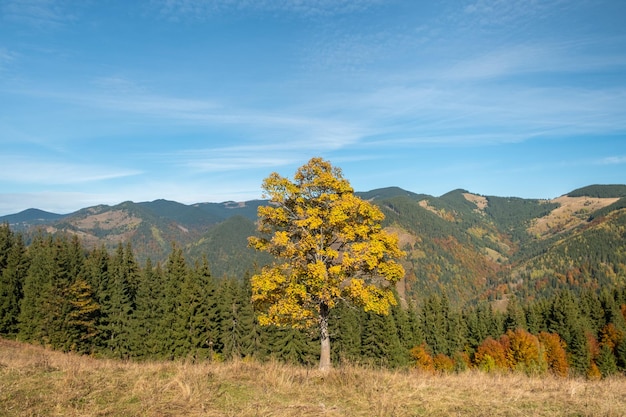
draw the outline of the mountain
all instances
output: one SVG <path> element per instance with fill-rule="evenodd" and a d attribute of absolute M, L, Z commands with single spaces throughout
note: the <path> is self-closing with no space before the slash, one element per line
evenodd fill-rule
<path fill-rule="evenodd" d="M 459 188 L 438 197 L 410 192 L 397 187 L 383 188 L 356 194 L 380 207 L 386 217 L 383 225 L 398 235 L 402 249 L 407 253 L 404 263 L 407 277 L 397 286 L 401 297 L 415 299 L 433 293 L 445 293 L 452 302 L 463 304 L 483 299 L 492 300 L 505 299 L 513 295 L 525 298 L 547 295 L 559 288 L 598 288 L 626 281 L 626 185 L 591 185 L 549 200 L 479 195 Z M 22 230 L 28 242 L 33 233 L 66 233 L 78 235 L 87 248 L 103 245 L 112 251 L 119 243 L 130 242 L 140 263 L 149 258 L 159 263 L 166 259 L 174 242 L 182 248 L 188 262 L 194 262 L 206 256 L 214 276 L 239 277 L 270 261 L 267 255 L 258 253 L 247 247 L 247 237 L 254 234 L 257 208 L 268 202 L 261 200 L 242 202 L 202 203 L 187 205 L 165 199 L 140 203 L 126 202 L 113 206 L 102 205 L 86 208 L 64 216 L 32 209 L 13 215 L 0 217 L 0 222 L 7 222 L 16 230 Z"/>
<path fill-rule="evenodd" d="M 24 230 L 32 226 L 42 224 L 53 222 L 64 217 L 64 215 L 49 212 L 34 208 L 30 208 L 15 214 L 8 215 L 0 217 L 0 223 L 7 223 L 15 230 Z"/>

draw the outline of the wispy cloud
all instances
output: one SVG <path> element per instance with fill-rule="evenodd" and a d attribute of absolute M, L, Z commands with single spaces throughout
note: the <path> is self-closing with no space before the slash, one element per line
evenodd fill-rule
<path fill-rule="evenodd" d="M 311 17 L 340 15 L 362 11 L 383 3 L 383 0 L 267 0 L 245 1 L 219 0 L 153 0 L 152 5 L 162 17 L 175 20 L 187 19 L 202 20 L 218 14 L 236 12 L 285 13 L 306 18 Z"/>
<path fill-rule="evenodd" d="M 617 165 L 626 164 L 626 156 L 612 156 L 601 159 L 599 162 L 602 165 Z"/>
<path fill-rule="evenodd" d="M 62 0 L 5 0 L 0 6 L 0 13 L 8 20 L 24 23 L 37 28 L 44 29 L 56 28 L 72 21 L 76 20 L 76 3 Z"/>
<path fill-rule="evenodd" d="M 544 18 L 549 14 L 557 13 L 564 8 L 571 7 L 568 1 L 558 0 L 545 0 L 539 1 L 517 0 L 477 0 L 465 6 L 463 10 L 465 13 L 466 18 L 474 19 L 478 24 L 485 26 L 503 26 L 510 25 L 521 20 L 532 19 L 539 17 Z"/>
<path fill-rule="evenodd" d="M 84 183 L 101 181 L 137 175 L 141 173 L 137 170 L 95 165 L 85 165 L 68 162 L 57 162 L 31 156 L 11 155 L 4 155 L 3 168 L 0 172 L 0 182 L 4 181 L 23 184 L 39 184 L 54 185 Z"/>
<path fill-rule="evenodd" d="M 16 59 L 16 54 L 5 48 L 0 47 L 0 71 L 2 71 L 10 64 Z"/>

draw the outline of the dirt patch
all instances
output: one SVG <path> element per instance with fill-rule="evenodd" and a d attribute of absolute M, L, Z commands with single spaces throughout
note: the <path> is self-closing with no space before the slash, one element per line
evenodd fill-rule
<path fill-rule="evenodd" d="M 87 230 L 98 228 L 102 230 L 111 230 L 123 227 L 130 229 L 132 229 L 139 225 L 143 220 L 123 210 L 114 210 L 92 215 L 82 219 L 74 221 L 74 225 L 80 229 Z"/>
<path fill-rule="evenodd" d="M 529 233 L 538 237 L 542 237 L 549 234 L 558 233 L 569 230 L 586 222 L 591 213 L 616 202 L 619 198 L 570 197 L 569 197 L 563 196 L 549 201 L 552 203 L 557 203 L 561 205 L 552 211 L 546 216 L 535 220 L 532 225 L 527 229 Z"/>
<path fill-rule="evenodd" d="M 463 193 L 464 198 L 469 201 L 473 203 L 477 206 L 477 211 L 482 213 L 488 205 L 488 201 L 486 197 L 473 194 L 469 193 Z"/>
<path fill-rule="evenodd" d="M 384 229 L 389 233 L 398 236 L 398 244 L 400 248 L 406 247 L 407 244 L 411 247 L 414 247 L 416 243 L 421 241 L 417 236 L 410 233 L 399 227 L 390 226 Z"/>
<path fill-rule="evenodd" d="M 444 209 L 437 209 L 437 208 L 430 205 L 428 200 L 422 200 L 418 202 L 419 206 L 435 214 L 443 219 L 451 222 L 455 221 L 454 214 L 451 212 L 447 211 Z"/>

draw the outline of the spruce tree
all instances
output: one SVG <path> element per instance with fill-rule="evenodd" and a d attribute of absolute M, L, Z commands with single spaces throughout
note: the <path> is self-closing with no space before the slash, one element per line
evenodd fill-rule
<path fill-rule="evenodd" d="M 110 271 L 108 287 L 102 289 L 105 293 L 104 302 L 101 306 L 105 321 L 103 331 L 106 335 L 106 346 L 111 355 L 121 358 L 127 358 L 131 356 L 132 325 L 131 320 L 134 309 L 133 296 L 133 290 L 130 283 L 137 278 L 131 275 L 137 272 L 128 268 L 128 258 L 133 256 L 130 246 L 125 247 L 120 243 L 110 262 Z"/>
<path fill-rule="evenodd" d="M 29 264 L 26 254 L 26 249 L 21 234 L 14 235 L 9 233 L 7 239 L 11 241 L 8 245 L 6 242 L 0 242 L 3 252 L 0 256 L 0 299 L 0 334 L 14 338 L 18 332 L 18 321 L 20 313 L 20 305 L 23 295 L 23 287 Z M 0 226 L 0 240 L 5 239 L 5 233 L 4 226 Z"/>
<path fill-rule="evenodd" d="M 218 346 L 224 358 L 228 359 L 241 356 L 241 348 L 242 340 L 244 336 L 242 327 L 240 322 L 243 304 L 244 304 L 239 283 L 234 278 L 225 278 L 222 282 L 219 293 L 218 301 L 220 320 L 220 338 Z M 248 304 L 248 299 L 244 302 Z"/>
<path fill-rule="evenodd" d="M 596 359 L 596 363 L 603 377 L 607 377 L 614 374 L 618 373 L 617 361 L 612 349 L 607 345 L 603 345 L 601 348 L 597 358 Z"/>
<path fill-rule="evenodd" d="M 95 300 L 93 291 L 89 283 L 82 277 L 78 277 L 69 287 L 67 293 L 67 298 L 70 305 L 66 318 L 68 329 L 68 337 L 64 347 L 69 350 L 82 353 L 90 353 L 94 350 L 96 337 L 98 332 L 97 327 L 97 318 L 99 314 L 100 307 Z"/>
<path fill-rule="evenodd" d="M 261 349 L 262 339 L 261 329 L 257 322 L 255 312 L 251 300 L 251 287 L 250 278 L 246 273 L 240 292 L 240 308 L 238 325 L 241 327 L 242 336 L 240 343 L 240 355 L 243 357 L 249 357 L 256 356 L 258 351 Z"/>
<path fill-rule="evenodd" d="M 514 331 L 520 329 L 527 330 L 526 316 L 523 309 L 520 305 L 516 298 L 512 298 L 508 300 L 505 319 L 504 320 L 505 331 L 509 330 Z"/>
<path fill-rule="evenodd" d="M 330 324 L 330 332 L 332 351 L 332 357 L 334 361 L 341 362 L 343 361 L 354 362 L 358 361 L 361 355 L 361 349 L 362 317 L 364 314 L 359 310 L 342 302 L 331 314 Z"/>
<path fill-rule="evenodd" d="M 428 298 L 425 302 L 421 312 L 421 329 L 424 336 L 424 340 L 433 355 L 441 353 L 446 354 L 449 350 L 447 334 L 447 306 L 442 302 L 442 298 L 438 295 L 434 294 Z"/>
<path fill-rule="evenodd" d="M 164 353 L 166 357 L 171 359 L 185 355 L 186 337 L 184 323 L 179 320 L 182 313 L 182 303 L 181 294 L 183 286 L 189 272 L 185 259 L 180 248 L 174 244 L 171 252 L 166 263 L 165 271 L 165 288 L 163 302 L 163 314 L 161 328 L 163 333 Z"/>
<path fill-rule="evenodd" d="M 309 365 L 315 362 L 319 353 L 311 343 L 312 336 L 304 329 L 298 329 L 291 327 L 276 327 L 272 343 L 272 356 L 282 361 L 293 364 L 305 365 Z"/>
<path fill-rule="evenodd" d="M 90 250 L 85 260 L 84 276 L 94 293 L 94 298 L 96 302 L 100 307 L 96 316 L 96 323 L 97 333 L 93 341 L 97 351 L 106 351 L 108 341 L 107 318 L 105 313 L 110 303 L 110 273 L 109 269 L 110 265 L 110 255 L 103 245 Z"/>
<path fill-rule="evenodd" d="M 163 312 L 163 298 L 164 284 L 163 273 L 159 266 L 155 269 L 150 258 L 148 258 L 141 273 L 137 288 L 135 303 L 135 308 L 132 315 L 131 324 L 131 331 L 130 348 L 133 357 L 142 358 L 159 358 L 162 347 L 159 341 L 162 336 L 163 331 L 161 327 L 161 323 Z"/>
<path fill-rule="evenodd" d="M 53 277 L 52 266 L 53 262 L 50 249 L 51 245 L 51 236 L 45 237 L 39 233 L 34 239 L 28 249 L 30 264 L 24 281 L 23 292 L 23 297 L 20 304 L 20 312 L 18 328 L 19 332 L 18 338 L 23 341 L 42 344 L 45 342 L 45 336 L 44 319 L 47 312 L 43 308 L 44 301 L 49 295 Z"/>
<path fill-rule="evenodd" d="M 385 366 L 396 367 L 406 365 L 409 359 L 408 353 L 404 350 L 398 337 L 398 333 L 393 316 L 389 314 L 385 316 L 370 312 L 367 313 L 365 323 L 363 327 L 362 344 L 362 354 L 365 359 L 374 364 Z"/>

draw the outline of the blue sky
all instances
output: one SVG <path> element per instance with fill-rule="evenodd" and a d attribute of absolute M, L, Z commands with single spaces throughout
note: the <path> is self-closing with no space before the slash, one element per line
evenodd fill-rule
<path fill-rule="evenodd" d="M 320 156 L 339 166 L 358 192 L 391 185 L 437 196 L 459 187 L 483 195 L 553 198 L 588 184 L 626 183 L 626 6 L 625 0 L 457 0 L 451 1 L 337 0 L 179 0 L 109 1 L 2 0 L 0 10 L 0 216 L 33 207 L 64 214 L 91 205 L 163 198 L 188 203 L 261 198 L 261 181 L 274 171 L 289 177 L 313 156 Z"/>

